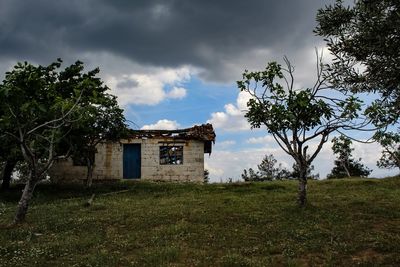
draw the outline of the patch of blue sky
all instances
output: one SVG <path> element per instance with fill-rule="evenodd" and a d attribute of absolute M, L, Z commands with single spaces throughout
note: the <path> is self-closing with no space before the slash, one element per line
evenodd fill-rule
<path fill-rule="evenodd" d="M 229 102 L 235 102 L 238 92 L 238 90 L 234 84 L 227 85 L 213 84 L 206 84 L 196 78 L 192 78 L 191 80 L 181 85 L 181 86 L 187 90 L 185 98 L 179 99 L 166 99 L 154 106 L 146 105 L 130 105 L 124 109 L 127 111 L 125 112 L 127 119 L 133 122 L 140 127 L 147 124 L 151 124 L 163 119 L 167 119 L 179 123 L 181 127 L 190 127 L 194 124 L 203 124 L 209 119 L 212 112 L 223 110 L 224 105 Z M 170 87 L 164 88 L 167 92 L 173 88 Z"/>

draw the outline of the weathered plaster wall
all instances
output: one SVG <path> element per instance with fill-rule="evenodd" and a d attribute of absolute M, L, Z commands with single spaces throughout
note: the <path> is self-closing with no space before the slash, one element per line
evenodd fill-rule
<path fill-rule="evenodd" d="M 120 143 L 102 143 L 97 146 L 97 151 L 95 159 L 95 166 L 93 176 L 94 181 L 123 179 L 123 145 L 128 144 L 137 143 L 141 144 L 141 180 L 148 180 L 175 181 L 181 181 L 202 182 L 204 175 L 204 144 L 202 141 L 190 140 L 175 141 L 175 145 L 183 145 L 183 165 L 159 165 L 159 155 L 160 151 L 159 147 L 167 144 L 171 145 L 172 139 L 153 139 L 139 139 L 121 140 Z M 59 182 L 82 181 L 86 176 L 86 167 L 82 166 L 73 166 L 71 159 L 56 162 L 50 172 L 52 179 Z"/>

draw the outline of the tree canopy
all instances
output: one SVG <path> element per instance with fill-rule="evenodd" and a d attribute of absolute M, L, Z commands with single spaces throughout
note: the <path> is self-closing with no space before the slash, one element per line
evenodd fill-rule
<path fill-rule="evenodd" d="M 361 157 L 359 160 L 355 160 L 352 155 L 352 151 L 355 149 L 351 147 L 352 143 L 351 139 L 343 135 L 338 136 L 340 137 L 334 137 L 332 140 L 333 145 L 332 146 L 332 150 L 334 154 L 335 154 L 337 158 L 334 162 L 335 165 L 331 172 L 327 177 L 329 179 L 335 178 L 354 177 L 367 177 L 371 172 L 371 170 L 364 166 L 361 162 Z"/>
<path fill-rule="evenodd" d="M 298 200 L 300 205 L 304 205 L 306 201 L 307 170 L 322 148 L 327 141 L 330 133 L 340 129 L 353 129 L 365 126 L 365 120 L 358 121 L 361 102 L 356 96 L 343 94 L 329 83 L 323 74 L 325 70 L 320 58 L 317 65 L 317 80 L 312 88 L 295 88 L 294 77 L 294 68 L 285 57 L 286 68 L 275 62 L 268 63 L 266 70 L 253 72 L 245 71 L 242 80 L 237 82 L 240 90 L 249 93 L 251 97 L 247 104 L 248 109 L 245 115 L 253 128 L 265 127 L 282 149 L 293 158 L 298 167 L 299 173 L 299 193 Z M 334 92 L 332 96 L 327 93 Z"/>
<path fill-rule="evenodd" d="M 292 173 L 281 165 L 283 164 L 278 162 L 272 154 L 266 154 L 259 165 L 257 165 L 258 171 L 254 171 L 251 167 L 248 170 L 244 169 L 241 176 L 244 181 L 270 181 L 275 180 L 292 179 Z"/>
<path fill-rule="evenodd" d="M 377 163 L 378 167 L 383 168 L 397 168 L 400 170 L 400 134 L 378 132 L 378 138 L 383 148 L 382 155 L 378 162 Z"/>
<path fill-rule="evenodd" d="M 72 126 L 67 140 L 68 142 L 67 147 L 71 148 L 71 152 L 74 158 L 81 158 L 86 163 L 87 169 L 87 175 L 86 184 L 89 188 L 92 184 L 92 175 L 95 162 L 96 146 L 101 142 L 106 141 L 115 141 L 124 137 L 127 133 L 123 111 L 119 106 L 115 96 L 108 93 L 109 88 L 102 83 L 99 79 L 97 79 L 93 94 L 84 95 L 80 101 L 79 105 L 81 109 L 79 119 Z"/>
<path fill-rule="evenodd" d="M 83 72 L 84 68 L 83 63 L 79 61 L 60 71 L 61 59 L 47 66 L 35 66 L 26 62 L 17 64 L 12 71 L 6 73 L 5 79 L 0 86 L 0 100 L 2 104 L 0 108 L 0 136 L 13 139 L 29 169 L 29 175 L 13 222 L 18 223 L 24 220 L 36 184 L 46 176 L 47 172 L 56 159 L 67 157 L 73 149 L 60 146 L 62 142 L 69 138 L 76 139 L 81 133 L 72 131 L 83 125 L 97 129 L 99 136 L 104 129 L 97 126 L 96 113 L 93 111 L 107 109 L 104 101 L 109 100 L 115 104 L 115 98 L 109 97 L 106 93 L 107 88 L 102 86 L 101 80 L 95 76 L 99 73 L 98 68 L 88 72 Z M 123 120 L 122 112 L 117 119 Z M 88 117 L 94 119 L 89 121 Z"/>
<path fill-rule="evenodd" d="M 374 93 L 378 95 L 366 110 L 371 123 L 375 124 L 378 130 L 374 137 L 383 147 L 382 158 L 378 163 L 378 167 L 388 167 L 399 166 L 397 141 L 400 137 L 399 127 L 400 111 L 400 57 L 400 2 L 396 0 L 357 0 L 351 5 L 346 5 L 342 0 L 337 0 L 334 4 L 319 10 L 316 17 L 318 25 L 315 30 L 316 34 L 324 37 L 328 47 L 334 58 L 327 74 L 332 84 L 347 91 L 361 93 Z M 397 131 L 393 129 L 397 126 Z"/>
<path fill-rule="evenodd" d="M 400 66 L 397 62 L 400 62 L 400 2 L 396 0 L 358 0 L 351 6 L 347 6 L 340 0 L 336 0 L 335 4 L 327 6 L 319 10 L 316 17 L 318 25 L 315 30 L 316 34 L 324 37 L 330 50 L 334 57 L 333 63 L 331 65 L 330 79 L 333 84 L 353 92 L 376 92 L 380 96 L 368 110 L 370 116 L 376 124 L 382 125 L 398 122 L 400 115 Z"/>

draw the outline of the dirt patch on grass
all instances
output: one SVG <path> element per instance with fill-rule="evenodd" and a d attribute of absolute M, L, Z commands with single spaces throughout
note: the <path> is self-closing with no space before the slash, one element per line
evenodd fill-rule
<path fill-rule="evenodd" d="M 352 256 L 352 260 L 355 262 L 361 263 L 362 262 L 378 262 L 382 260 L 383 259 L 383 255 L 376 251 L 371 248 L 369 248 L 358 252 L 354 255 Z"/>

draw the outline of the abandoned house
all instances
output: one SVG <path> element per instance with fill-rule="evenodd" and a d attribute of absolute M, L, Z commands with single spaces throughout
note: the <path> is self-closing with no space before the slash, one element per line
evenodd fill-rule
<path fill-rule="evenodd" d="M 95 164 L 93 174 L 93 182 L 126 179 L 136 179 L 166 181 L 179 181 L 202 182 L 204 177 L 204 153 L 211 154 L 212 148 L 216 136 L 211 123 L 185 129 L 173 130 L 131 130 L 129 138 L 121 140 L 118 142 L 106 142 L 100 143 L 97 147 L 97 152 L 95 156 Z M 73 160 L 69 158 L 55 163 L 49 173 L 54 181 L 60 182 L 83 181 L 86 177 L 87 171 L 86 164 L 81 161 Z"/>

